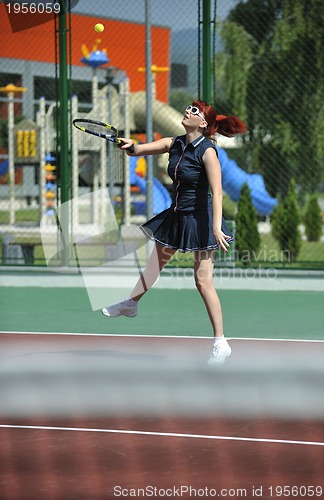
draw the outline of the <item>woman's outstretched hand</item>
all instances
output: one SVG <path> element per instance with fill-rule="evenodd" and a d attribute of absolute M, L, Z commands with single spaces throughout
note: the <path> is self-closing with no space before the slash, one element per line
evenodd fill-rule
<path fill-rule="evenodd" d="M 118 139 L 122 142 L 118 147 L 122 150 L 123 150 L 127 153 L 133 154 L 135 150 L 134 141 L 130 139 L 121 137 Z"/>
<path fill-rule="evenodd" d="M 227 240 L 231 238 L 231 236 L 225 235 L 221 230 L 216 228 L 217 229 L 213 229 L 214 236 L 218 245 L 220 249 L 227 253 L 230 246 Z"/>

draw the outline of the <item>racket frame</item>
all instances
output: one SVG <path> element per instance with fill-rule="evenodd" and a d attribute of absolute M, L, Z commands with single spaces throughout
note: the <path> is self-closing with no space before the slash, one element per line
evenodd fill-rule
<path fill-rule="evenodd" d="M 81 131 L 110 141 L 120 146 L 126 143 L 118 138 L 118 130 L 113 126 L 107 123 L 95 120 L 89 119 L 75 118 L 72 123 L 75 127 Z M 112 132 L 109 133 L 104 133 L 96 132 L 90 129 L 86 128 L 86 126 L 82 126 L 78 123 L 88 124 L 92 124 L 100 126 Z M 128 148 L 127 148 L 130 153 L 134 153 L 134 145 L 132 145 Z"/>
<path fill-rule="evenodd" d="M 118 130 L 110 124 L 103 122 L 89 119 L 85 119 L 77 118 L 72 121 L 73 125 L 78 129 L 89 134 L 103 138 L 119 144 L 123 141 L 118 140 L 117 134 L 118 136 Z M 86 127 L 86 124 L 92 125 L 91 124 L 100 126 L 104 129 L 107 129 L 111 133 L 104 133 L 96 132 Z M 79 125 L 82 123 L 83 125 Z"/>

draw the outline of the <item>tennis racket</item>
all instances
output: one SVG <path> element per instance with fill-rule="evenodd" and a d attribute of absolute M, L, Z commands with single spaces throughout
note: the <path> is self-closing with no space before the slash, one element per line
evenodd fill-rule
<path fill-rule="evenodd" d="M 78 129 L 83 132 L 105 139 L 114 143 L 120 146 L 126 144 L 118 138 L 118 130 L 110 124 L 103 122 L 87 119 L 74 119 L 72 123 Z M 134 145 L 127 148 L 130 153 L 134 153 Z"/>

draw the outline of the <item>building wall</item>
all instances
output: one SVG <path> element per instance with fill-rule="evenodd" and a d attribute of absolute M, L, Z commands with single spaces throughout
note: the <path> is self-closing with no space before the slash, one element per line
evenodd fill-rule
<path fill-rule="evenodd" d="M 81 45 L 85 43 L 90 53 L 97 39 L 102 39 L 98 49 L 107 49 L 107 55 L 110 60 L 109 65 L 125 71 L 130 79 L 130 92 L 145 90 L 145 73 L 138 72 L 138 67 L 145 67 L 145 25 L 143 24 L 109 19 L 104 17 L 96 17 L 71 13 L 72 36 L 71 59 L 73 67 L 85 67 L 81 60 L 82 56 Z M 12 73 L 15 73 L 16 61 L 32 61 L 40 63 L 55 64 L 55 51 L 54 22 L 52 21 L 13 33 L 5 8 L 5 4 L 1 3 L 0 8 L 1 28 L 2 40 L 0 46 L 0 63 L 2 58 L 12 61 Z M 162 27 L 153 26 L 151 34 L 152 38 L 152 64 L 161 67 L 170 67 L 170 29 Z M 169 96 L 169 72 L 157 74 L 156 85 L 156 95 L 159 100 L 167 103 Z M 99 34 L 94 31 L 93 27 L 99 21 L 106 26 L 104 32 Z M 89 67 L 89 75 L 93 73 Z"/>

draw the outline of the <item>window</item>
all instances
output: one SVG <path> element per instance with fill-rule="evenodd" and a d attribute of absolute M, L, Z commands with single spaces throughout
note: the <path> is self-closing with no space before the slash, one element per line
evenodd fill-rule
<path fill-rule="evenodd" d="M 174 88 L 180 88 L 187 87 L 188 83 L 188 68 L 186 64 L 171 63 L 171 87 Z"/>

